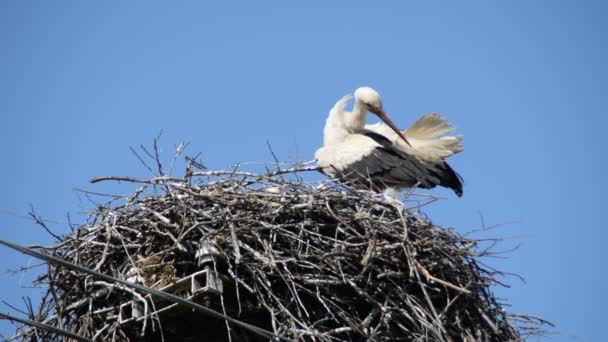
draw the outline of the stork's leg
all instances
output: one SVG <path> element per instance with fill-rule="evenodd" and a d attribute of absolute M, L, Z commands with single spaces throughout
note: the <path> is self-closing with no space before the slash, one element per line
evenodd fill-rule
<path fill-rule="evenodd" d="M 383 190 L 382 194 L 387 203 L 388 203 L 394 206 L 398 206 L 400 208 L 405 209 L 404 205 L 399 198 L 399 193 L 397 189 L 391 187 L 387 187 L 387 188 Z"/>
<path fill-rule="evenodd" d="M 407 208 L 403 202 L 398 198 L 399 194 L 398 189 L 389 187 L 383 191 L 383 195 L 387 203 L 391 205 L 396 209 L 400 216 L 404 232 L 404 239 L 407 239 L 408 233 L 407 221 L 405 220 L 405 216 L 404 214 Z"/>

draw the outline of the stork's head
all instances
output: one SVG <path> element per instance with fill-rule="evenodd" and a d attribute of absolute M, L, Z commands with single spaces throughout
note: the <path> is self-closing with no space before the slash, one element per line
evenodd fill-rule
<path fill-rule="evenodd" d="M 361 87 L 355 90 L 354 96 L 356 101 L 363 105 L 367 107 L 367 110 L 377 116 L 383 121 L 400 137 L 404 140 L 407 145 L 411 146 L 403 134 L 400 130 L 383 109 L 382 100 L 378 92 L 373 89 L 369 87 Z"/>
<path fill-rule="evenodd" d="M 355 100 L 358 101 L 364 105 L 367 106 L 369 111 L 376 114 L 376 112 L 382 110 L 382 101 L 381 97 L 377 91 L 369 87 L 359 87 L 354 93 Z"/>

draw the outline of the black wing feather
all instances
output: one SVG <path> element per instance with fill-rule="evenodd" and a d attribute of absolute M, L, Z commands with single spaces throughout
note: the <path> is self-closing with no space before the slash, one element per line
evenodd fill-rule
<path fill-rule="evenodd" d="M 377 142 L 380 146 L 376 147 L 370 154 L 351 164 L 344 170 L 336 170 L 340 174 L 336 176 L 352 181 L 359 186 L 370 187 L 375 190 L 381 190 L 387 187 L 410 187 L 417 186 L 423 188 L 432 188 L 438 185 L 451 188 L 458 196 L 462 196 L 462 185 L 461 178 L 447 163 L 439 164 L 427 164 L 408 154 L 396 148 L 391 141 L 381 134 L 365 130 L 361 134 Z"/>

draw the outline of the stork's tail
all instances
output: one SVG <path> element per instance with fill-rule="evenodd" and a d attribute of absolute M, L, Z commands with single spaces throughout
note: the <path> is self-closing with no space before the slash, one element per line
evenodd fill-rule
<path fill-rule="evenodd" d="M 444 163 L 444 169 L 441 175 L 440 181 L 441 181 L 440 185 L 449 188 L 453 190 L 458 197 L 461 197 L 463 194 L 463 180 L 461 176 L 451 168 L 449 164 Z"/>
<path fill-rule="evenodd" d="M 430 113 L 417 120 L 413 125 L 403 132 L 408 140 L 417 151 L 419 156 L 423 159 L 431 161 L 439 161 L 463 151 L 462 140 L 462 136 L 449 136 L 448 134 L 454 131 L 454 127 L 442 116 L 436 113 Z"/>

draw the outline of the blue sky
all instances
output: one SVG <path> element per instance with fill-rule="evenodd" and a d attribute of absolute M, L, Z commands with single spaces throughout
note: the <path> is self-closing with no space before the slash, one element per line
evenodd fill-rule
<path fill-rule="evenodd" d="M 404 127 L 431 110 L 445 114 L 465 137 L 465 151 L 450 162 L 465 178 L 465 194 L 461 200 L 441 189 L 431 191 L 447 198 L 426 209 L 433 222 L 465 232 L 481 227 L 480 213 L 487 225 L 508 223 L 493 233 L 510 238 L 503 247 L 523 245 L 504 259 L 490 260 L 492 266 L 524 276 L 526 283 L 508 277 L 511 289 L 496 289 L 497 294 L 512 304 L 512 312 L 534 314 L 556 323 L 559 333 L 552 341 L 600 340 L 601 307 L 608 304 L 599 287 L 606 283 L 604 246 L 607 234 L 598 214 L 606 193 L 604 128 L 607 124 L 607 7 L 599 1 L 523 1 L 405 2 L 309 1 L 300 3 L 272 1 L 245 2 L 65 1 L 4 1 L 0 3 L 0 147 L 3 156 L 0 171 L 0 238 L 27 244 L 52 242 L 48 235 L 23 216 L 32 204 L 43 217 L 60 222 L 52 228 L 64 233 L 67 211 L 76 219 L 92 205 L 72 189 L 129 192 L 132 188 L 87 184 L 91 177 L 103 175 L 150 176 L 129 151 L 129 147 L 149 143 L 162 128 L 164 157 L 170 158 L 174 144 L 190 140 L 192 153 L 199 152 L 211 168 L 224 168 L 241 161 L 272 161 L 266 140 L 281 160 L 311 160 L 322 139 L 322 128 L 328 111 L 340 97 L 362 85 L 371 85 L 382 93 L 386 110 Z M 0 248 L 0 299 L 19 305 L 23 295 L 34 295 L 38 292 L 26 288 L 29 277 L 3 271 L 36 261 Z M 0 333 L 11 331 L 6 322 L 0 322 Z"/>

